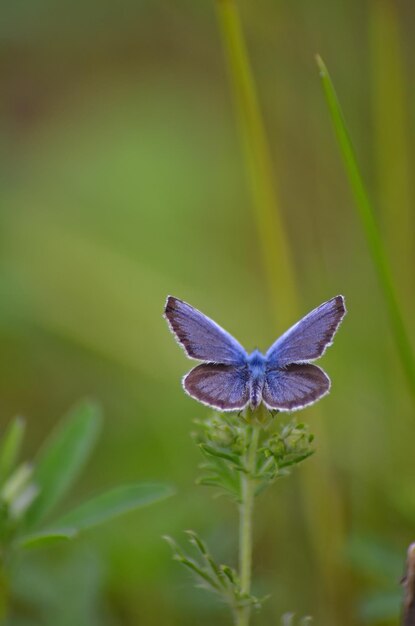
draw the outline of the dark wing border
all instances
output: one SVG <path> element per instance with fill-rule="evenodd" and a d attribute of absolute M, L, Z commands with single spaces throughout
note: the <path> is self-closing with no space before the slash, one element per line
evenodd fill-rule
<path fill-rule="evenodd" d="M 209 363 L 221 363 L 229 365 L 241 365 L 246 362 L 247 356 L 247 352 L 239 342 L 228 332 L 213 320 L 197 309 L 188 303 L 176 297 L 169 295 L 166 300 L 163 317 L 165 318 L 171 331 L 177 342 L 185 352 L 188 357 L 192 359 Z M 176 303 L 190 308 L 198 316 L 216 331 L 222 340 L 226 341 L 230 351 L 234 350 L 235 359 L 218 360 L 196 356 L 189 341 L 173 316 L 177 312 Z"/>
<path fill-rule="evenodd" d="M 279 363 L 277 357 L 279 347 L 294 334 L 297 328 L 310 316 L 318 312 L 318 310 L 332 302 L 337 304 L 339 316 L 337 321 L 333 323 L 326 333 L 324 337 L 316 347 L 317 351 L 315 355 L 308 358 L 288 360 L 280 363 L 281 367 L 292 363 L 301 364 L 305 364 L 321 358 L 329 347 L 333 344 L 334 337 L 347 312 L 345 304 L 345 299 L 343 295 L 338 295 L 321 304 L 306 315 L 291 327 L 280 337 L 275 341 L 267 351 L 265 356 L 267 361 L 275 359 L 275 362 L 271 364 L 271 367 L 278 367 Z"/>

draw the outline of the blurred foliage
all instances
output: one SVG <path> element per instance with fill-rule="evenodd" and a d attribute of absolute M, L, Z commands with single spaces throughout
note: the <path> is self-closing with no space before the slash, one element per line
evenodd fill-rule
<path fill-rule="evenodd" d="M 49 608 L 41 624 L 104 623 L 103 612 L 112 626 L 226 624 L 221 607 L 200 594 L 188 594 L 185 577 L 173 563 L 160 535 L 179 533 L 183 527 L 197 528 L 221 562 L 233 562 L 236 545 L 227 539 L 236 519 L 225 499 L 214 500 L 194 486 L 197 458 L 188 436 L 193 418 L 209 414 L 180 392 L 180 377 L 189 365 L 177 353 L 161 315 L 166 294 L 176 293 L 218 320 L 247 347 L 266 348 L 284 329 L 277 324 L 264 273 L 226 76 L 213 3 L 178 0 L 55 3 L 37 0 L 2 5 L 1 33 L 0 262 L 1 417 L 4 425 L 14 413 L 29 416 L 30 439 L 23 444 L 29 459 L 62 411 L 81 396 L 94 395 L 106 409 L 106 429 L 85 477 L 73 495 L 73 502 L 124 480 L 168 481 L 181 486 L 177 498 L 111 523 L 80 541 L 76 555 L 64 545 L 33 554 L 20 588 Z M 386 247 L 391 253 L 396 284 L 410 338 L 414 346 L 413 239 L 413 182 L 396 174 L 412 171 L 414 78 L 411 69 L 414 41 L 414 5 L 406 0 L 301 1 L 239 1 L 279 185 L 279 202 L 294 259 L 302 314 L 340 291 L 346 296 L 350 315 L 323 362 L 334 383 L 318 413 L 309 408 L 302 416 L 316 434 L 316 454 L 287 481 L 280 481 L 258 501 L 255 569 L 261 597 L 272 591 L 260 623 L 278 623 L 282 614 L 313 615 L 318 626 L 326 626 L 324 599 L 299 490 L 301 473 L 318 461 L 320 425 L 328 435 L 328 473 L 342 506 L 341 515 L 346 537 L 362 537 L 357 549 L 364 556 L 371 537 L 403 559 L 414 534 L 414 409 L 392 340 L 383 301 L 332 134 L 313 56 L 319 51 L 331 70 Z M 339 565 L 332 581 L 338 591 L 337 626 L 396 623 L 396 612 L 381 608 L 382 593 L 376 611 L 362 610 L 380 590 L 399 591 L 394 557 L 383 562 L 384 585 L 363 571 L 345 546 L 335 557 Z M 383 15 L 393 15 L 393 29 L 381 29 Z M 393 64 L 384 64 L 385 51 L 393 48 Z M 327 499 L 323 513 L 331 524 L 331 502 Z"/>
<path fill-rule="evenodd" d="M 80 533 L 129 511 L 154 503 L 172 495 L 173 491 L 169 485 L 150 483 L 133 484 L 115 488 L 92 498 L 61 516 L 55 521 L 49 521 L 49 513 L 54 510 L 72 486 L 87 461 L 96 441 L 100 423 L 100 415 L 97 407 L 85 401 L 73 409 L 51 434 L 43 446 L 34 463 L 19 462 L 24 429 L 24 423 L 20 417 L 12 421 L 3 436 L 0 448 L 0 466 L 2 471 L 0 485 L 0 617 L 1 623 L 20 623 L 21 613 L 17 605 L 21 591 L 21 581 L 26 579 L 26 563 L 23 553 L 25 549 L 53 545 L 73 539 Z M 31 596 L 32 608 L 28 604 L 26 623 L 34 624 L 44 614 L 48 621 L 54 613 L 53 607 L 49 607 L 46 598 L 42 606 L 42 592 L 39 597 Z M 45 572 L 45 585 L 49 584 Z M 49 576 L 54 576 L 51 569 Z"/>

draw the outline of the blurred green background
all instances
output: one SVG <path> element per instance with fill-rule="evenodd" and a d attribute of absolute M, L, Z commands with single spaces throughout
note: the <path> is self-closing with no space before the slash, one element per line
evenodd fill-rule
<path fill-rule="evenodd" d="M 183 529 L 194 528 L 207 540 L 218 559 L 236 564 L 236 513 L 227 501 L 194 484 L 199 456 L 189 436 L 194 420 L 209 413 L 181 392 L 180 378 L 190 366 L 170 335 L 161 314 L 167 293 L 183 298 L 215 319 L 249 348 L 266 349 L 284 329 L 278 321 L 264 269 L 213 1 L 168 0 L 74 1 L 29 0 L 1 5 L 0 212 L 0 414 L 3 427 L 15 413 L 28 417 L 29 458 L 54 423 L 79 397 L 92 396 L 101 403 L 105 415 L 104 436 L 73 501 L 108 486 L 135 480 L 165 480 L 178 486 L 176 497 L 116 521 L 70 545 L 28 555 L 13 582 L 16 600 L 12 625 L 95 626 L 229 624 L 229 615 L 213 598 L 193 590 L 187 574 L 174 562 L 160 535 L 169 534 L 181 540 Z M 414 120 L 414 7 L 409 1 L 240 0 L 240 8 L 274 162 L 281 211 L 294 261 L 301 315 L 338 292 L 345 294 L 349 312 L 333 347 L 321 362 L 333 380 L 332 393 L 317 407 L 300 414 L 316 434 L 317 454 L 258 501 L 255 535 L 255 592 L 272 595 L 255 624 L 278 624 L 284 611 L 313 615 L 319 626 L 396 623 L 399 610 L 399 584 L 407 545 L 415 536 L 414 408 L 391 336 L 388 318 L 333 135 L 314 60 L 316 51 L 324 57 L 335 81 L 391 259 L 396 284 L 410 334 L 415 343 L 413 206 Z M 284 293 L 275 286 L 281 311 L 285 308 Z"/>

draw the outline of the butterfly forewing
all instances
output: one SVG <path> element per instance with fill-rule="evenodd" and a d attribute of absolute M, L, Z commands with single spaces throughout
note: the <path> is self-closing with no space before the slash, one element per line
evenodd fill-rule
<path fill-rule="evenodd" d="M 265 382 L 262 395 L 264 402 L 268 408 L 284 411 L 289 411 L 298 409 L 313 403 L 328 392 L 330 388 L 330 380 L 323 370 L 316 366 L 311 364 L 291 364 L 284 368 L 277 368 L 268 370 L 265 377 Z"/>
<path fill-rule="evenodd" d="M 241 410 L 246 406 L 249 400 L 249 375 L 247 366 L 236 366 L 220 364 L 201 364 L 190 371 L 183 379 L 183 386 L 187 393 L 196 399 L 203 403 L 223 411 Z"/>
<path fill-rule="evenodd" d="M 178 341 L 182 344 L 189 357 L 204 361 L 232 365 L 241 365 L 246 362 L 247 354 L 243 347 L 228 333 L 212 320 L 190 305 L 169 295 L 165 308 L 165 316 Z"/>
<path fill-rule="evenodd" d="M 343 296 L 339 295 L 324 303 L 308 314 L 292 327 L 273 344 L 266 354 L 267 365 L 271 367 L 276 366 L 284 367 L 289 364 L 307 362 L 319 358 L 332 342 L 335 333 L 346 312 Z"/>

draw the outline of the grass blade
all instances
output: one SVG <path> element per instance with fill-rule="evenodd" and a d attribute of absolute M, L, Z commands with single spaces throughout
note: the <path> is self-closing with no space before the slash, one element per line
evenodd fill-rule
<path fill-rule="evenodd" d="M 341 153 L 354 197 L 359 216 L 387 306 L 393 335 L 404 371 L 412 393 L 415 397 L 415 360 L 400 308 L 395 290 L 394 283 L 386 253 L 373 209 L 360 172 L 355 154 L 340 105 L 332 82 L 325 65 L 321 58 L 317 55 L 317 62 L 320 72 L 324 92 Z"/>
<path fill-rule="evenodd" d="M 298 309 L 298 302 L 294 269 L 289 242 L 285 229 L 275 189 L 275 174 L 256 90 L 256 86 L 250 64 L 237 7 L 235 0 L 217 0 L 217 13 L 223 37 L 223 42 L 233 88 L 234 99 L 238 115 L 241 138 L 244 151 L 247 171 L 253 199 L 253 206 L 264 270 L 275 316 L 283 328 L 290 325 Z"/>
<path fill-rule="evenodd" d="M 27 526 L 32 526 L 42 520 L 62 498 L 72 485 L 83 468 L 97 439 L 100 423 L 100 414 L 98 409 L 93 403 L 85 402 L 72 410 L 64 421 L 58 425 L 42 449 L 34 469 L 33 480 L 39 489 L 39 495 L 27 512 Z"/>
<path fill-rule="evenodd" d="M 115 488 L 84 503 L 70 512 L 60 519 L 57 525 L 64 528 L 73 528 L 77 531 L 88 529 L 127 512 L 152 504 L 173 495 L 174 491 L 170 486 L 162 484 L 135 484 Z"/>

